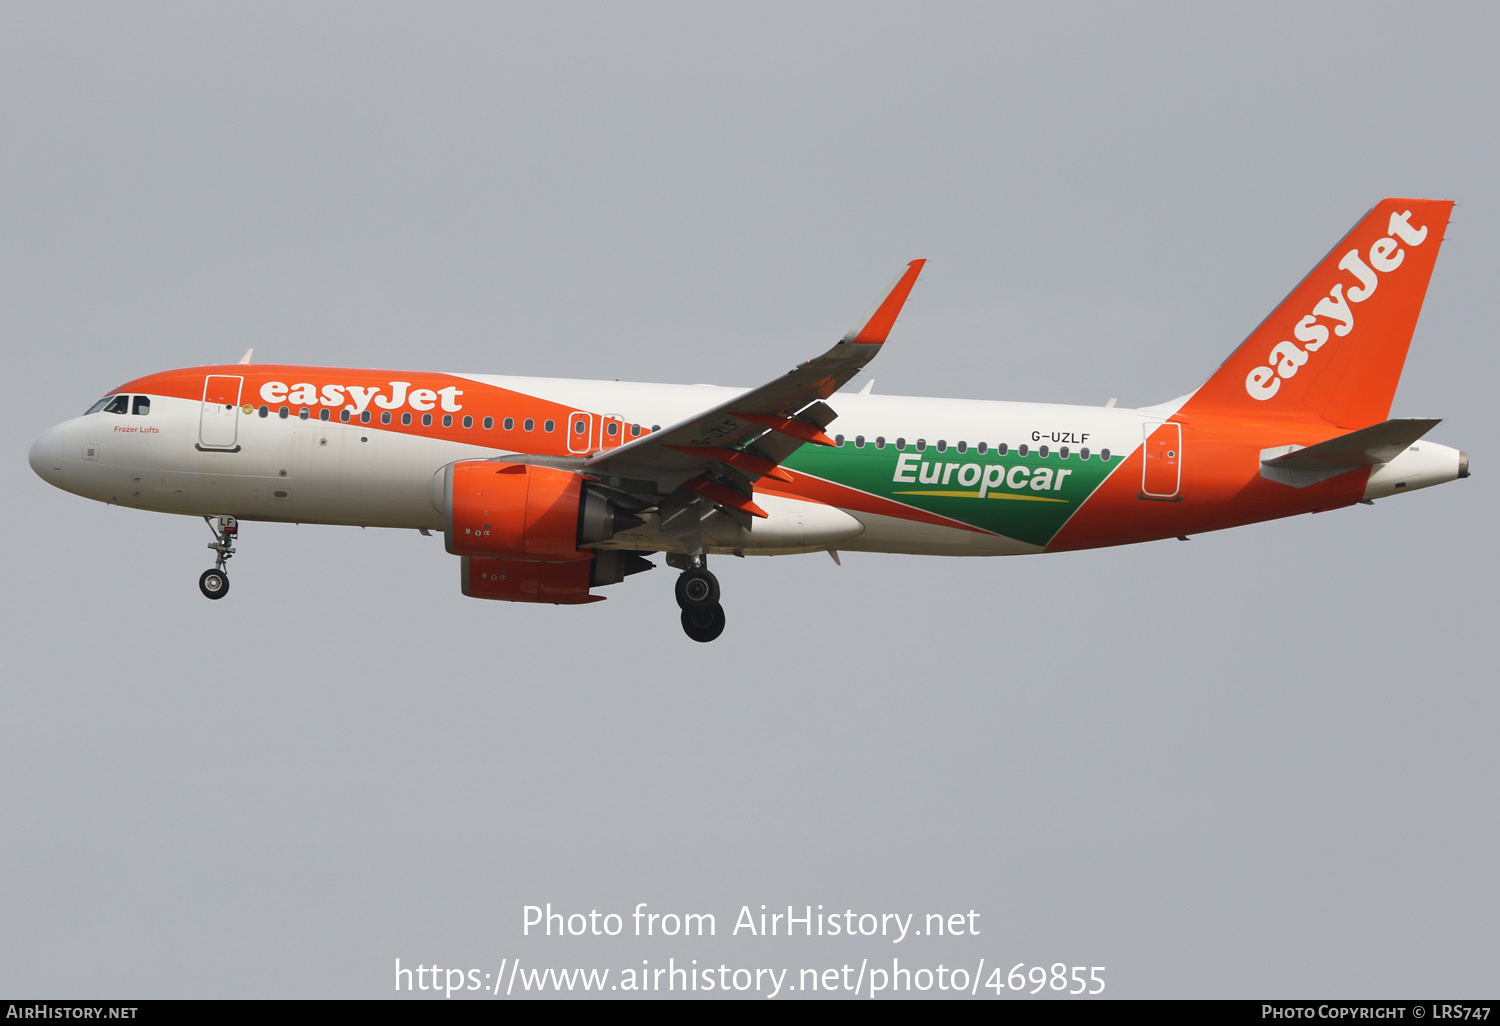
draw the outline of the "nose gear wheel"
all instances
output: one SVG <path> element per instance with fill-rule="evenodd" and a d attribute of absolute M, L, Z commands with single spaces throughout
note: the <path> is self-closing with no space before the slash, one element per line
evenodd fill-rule
<path fill-rule="evenodd" d="M 215 567 L 204 572 L 199 579 L 200 592 L 208 599 L 215 600 L 222 598 L 229 591 L 229 581 L 225 568 L 226 563 L 235 553 L 234 541 L 238 533 L 238 524 L 235 517 L 227 515 L 203 518 L 214 535 L 215 541 L 206 546 L 217 554 Z"/>
<path fill-rule="evenodd" d="M 229 580 L 224 572 L 218 569 L 210 569 L 203 572 L 199 580 L 199 589 L 205 597 L 214 600 L 222 598 L 229 591 Z"/>

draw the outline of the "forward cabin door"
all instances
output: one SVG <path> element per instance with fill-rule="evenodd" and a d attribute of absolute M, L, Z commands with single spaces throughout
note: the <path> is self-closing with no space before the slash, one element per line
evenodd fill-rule
<path fill-rule="evenodd" d="M 240 395 L 244 378 L 240 376 L 207 375 L 205 383 L 200 418 L 200 436 L 198 446 L 199 450 L 226 451 L 238 451 L 237 434 Z"/>
<path fill-rule="evenodd" d="M 1141 496 L 1145 498 L 1172 501 L 1180 499 L 1182 448 L 1180 423 L 1148 423 L 1144 425 L 1145 447 Z"/>

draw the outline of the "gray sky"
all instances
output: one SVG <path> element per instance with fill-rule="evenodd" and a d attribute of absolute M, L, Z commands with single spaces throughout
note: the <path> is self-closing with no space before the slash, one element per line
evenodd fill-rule
<path fill-rule="evenodd" d="M 1496 533 L 1493 302 L 1500 267 L 1498 10 L 1492 5 L 644 5 L 258 4 L 8 5 L 0 13 L 0 311 L 10 486 L 1 497 L 0 993 L 15 996 L 384 996 L 401 964 L 627 967 L 685 960 L 752 968 L 872 964 L 1104 965 L 1112 996 L 1477 996 L 1497 984 Z M 859 555 L 717 561 L 730 627 L 711 647 L 682 638 L 665 568 L 607 590 L 610 601 L 576 609 L 474 602 L 459 595 L 457 561 L 416 533 L 246 524 L 227 601 L 204 602 L 193 581 L 211 561 L 200 522 L 97 505 L 48 487 L 25 466 L 31 440 L 124 380 L 162 368 L 234 360 L 252 345 L 260 361 L 756 385 L 837 339 L 908 259 L 932 261 L 872 375 L 880 392 L 1140 406 L 1194 389 L 1364 211 L 1388 194 L 1458 200 L 1392 415 L 1447 417 L 1431 437 L 1472 454 L 1473 479 L 1363 507 L 1167 543 L 1006 561 Z M 981 936 L 889 941 L 728 937 L 741 905 L 884 913 L 979 911 Z M 564 910 L 714 912 L 713 940 L 522 938 L 521 906 L 549 902 Z"/>

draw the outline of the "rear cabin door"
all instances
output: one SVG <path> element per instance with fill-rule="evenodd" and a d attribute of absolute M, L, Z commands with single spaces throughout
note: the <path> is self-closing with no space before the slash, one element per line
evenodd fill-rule
<path fill-rule="evenodd" d="M 609 449 L 619 446 L 625 439 L 626 428 L 622 417 L 607 415 L 601 415 L 600 422 L 601 435 L 599 441 L 600 449 Z"/>
<path fill-rule="evenodd" d="M 243 376 L 207 375 L 205 383 L 200 418 L 200 435 L 198 447 L 203 450 L 226 451 L 238 451 L 237 434 L 240 394 L 243 382 Z"/>
<path fill-rule="evenodd" d="M 1146 437 L 1143 467 L 1142 497 L 1154 499 L 1171 500 L 1180 498 L 1182 450 L 1181 443 L 1181 424 L 1169 423 L 1149 423 L 1143 426 Z"/>

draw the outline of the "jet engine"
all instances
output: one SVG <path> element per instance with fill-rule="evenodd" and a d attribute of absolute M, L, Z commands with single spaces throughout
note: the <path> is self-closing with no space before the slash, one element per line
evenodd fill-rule
<path fill-rule="evenodd" d="M 489 460 L 455 462 L 444 470 L 442 492 L 446 551 L 462 557 L 462 591 L 472 597 L 513 601 L 576 604 L 600 600 L 588 589 L 620 582 L 625 576 L 652 568 L 654 564 L 635 553 L 591 550 L 584 546 L 611 539 L 615 534 L 644 522 L 593 490 L 581 474 L 551 468 Z"/>
<path fill-rule="evenodd" d="M 444 537 L 448 553 L 526 562 L 564 562 L 588 560 L 594 554 L 582 547 L 612 538 L 618 532 L 643 523 L 591 489 L 581 474 L 551 468 L 489 460 L 475 460 L 454 463 L 445 468 L 443 488 Z"/>

